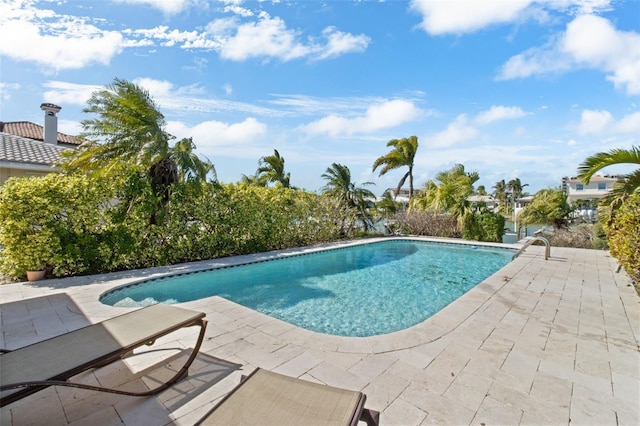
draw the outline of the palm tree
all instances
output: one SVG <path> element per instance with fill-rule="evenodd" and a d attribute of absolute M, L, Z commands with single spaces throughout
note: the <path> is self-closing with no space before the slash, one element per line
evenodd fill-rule
<path fill-rule="evenodd" d="M 409 170 L 399 181 L 395 194 L 396 198 L 408 177 L 409 181 L 409 190 L 410 200 L 414 192 L 413 181 L 413 173 L 414 161 L 418 146 L 418 139 L 415 135 L 408 138 L 390 140 L 387 144 L 387 147 L 394 147 L 391 151 L 385 155 L 376 159 L 373 165 L 373 172 L 380 166 L 383 166 L 380 171 L 379 176 L 385 175 L 388 171 L 407 166 Z"/>
<path fill-rule="evenodd" d="M 553 225 L 555 229 L 566 227 L 568 222 L 568 218 L 572 210 L 567 201 L 567 196 L 564 191 L 555 189 L 545 189 L 536 193 L 530 203 L 526 205 L 517 217 L 519 223 L 523 226 L 535 224 Z"/>
<path fill-rule="evenodd" d="M 622 149 L 614 149 L 608 152 L 601 152 L 587 158 L 578 168 L 578 178 L 585 184 L 589 184 L 590 180 L 597 172 L 606 167 L 619 164 L 640 164 L 640 147 L 632 146 L 630 150 Z M 636 170 L 626 175 L 615 186 L 609 201 L 613 201 L 614 198 L 624 198 L 631 193 L 640 191 L 640 167 Z"/>
<path fill-rule="evenodd" d="M 274 153 L 275 154 L 263 157 L 259 161 L 259 166 L 256 172 L 256 177 L 259 181 L 263 180 L 268 183 L 271 182 L 286 188 L 290 188 L 290 173 L 284 173 L 284 165 L 285 161 L 284 157 L 281 157 L 278 151 L 274 148 Z"/>
<path fill-rule="evenodd" d="M 332 196 L 339 200 L 345 208 L 354 212 L 357 218 L 361 220 L 366 228 L 372 226 L 371 215 L 368 210 L 368 205 L 371 200 L 375 199 L 375 194 L 365 188 L 356 186 L 351 180 L 351 173 L 348 167 L 334 162 L 321 177 L 327 181 L 327 184 L 320 190 L 325 194 Z M 372 182 L 365 182 L 361 185 L 372 185 Z M 354 225 L 350 224 L 347 231 Z"/>
<path fill-rule="evenodd" d="M 429 181 L 425 184 L 424 195 L 416 198 L 411 204 L 411 208 L 427 210 L 431 210 L 437 213 L 450 213 L 460 220 L 471 211 L 471 205 L 466 199 L 474 193 L 473 184 L 479 180 L 479 176 L 476 171 L 470 172 L 466 172 L 463 164 L 456 164 L 449 170 L 437 174 L 434 181 Z"/>
<path fill-rule="evenodd" d="M 508 209 L 508 189 L 507 185 L 503 179 L 497 182 L 493 187 L 494 191 L 493 195 L 495 200 L 499 202 L 502 210 Z"/>
<path fill-rule="evenodd" d="M 529 185 L 527 184 L 522 185 L 521 180 L 518 178 L 514 178 L 507 183 L 507 191 L 510 192 L 513 197 L 514 201 L 515 200 L 522 197 L 523 195 L 523 188 Z"/>
<path fill-rule="evenodd" d="M 96 175 L 116 176 L 124 170 L 137 169 L 144 171 L 150 179 L 153 190 L 161 199 L 161 204 L 168 203 L 170 186 L 179 181 L 204 181 L 208 173 L 215 172 L 214 166 L 207 160 L 202 160 L 193 153 L 195 146 L 191 138 L 183 139 L 171 147 L 169 142 L 176 138 L 164 130 L 166 123 L 162 114 L 147 91 L 134 83 L 116 78 L 113 83 L 92 94 L 83 112 L 95 114 L 95 118 L 82 120 L 81 124 L 83 129 L 82 137 L 89 141 L 65 156 L 63 167 L 68 171 L 81 171 Z M 154 214 L 150 220 L 154 224 L 156 219 Z"/>
<path fill-rule="evenodd" d="M 187 182 L 204 182 L 208 176 L 211 172 L 213 181 L 217 181 L 217 176 L 214 165 L 208 159 L 202 160 L 198 155 L 193 152 L 196 148 L 192 138 L 184 138 L 174 144 L 170 151 L 170 157 L 176 164 L 178 171 L 178 181 Z"/>
<path fill-rule="evenodd" d="M 243 174 L 241 178 L 240 183 L 241 183 L 253 186 L 266 187 L 268 183 L 264 177 L 265 176 L 260 176 L 260 177 L 256 175 L 248 176 Z"/>

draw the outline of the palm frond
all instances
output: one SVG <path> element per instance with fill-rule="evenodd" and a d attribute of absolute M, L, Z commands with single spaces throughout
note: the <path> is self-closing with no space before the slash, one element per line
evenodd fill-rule
<path fill-rule="evenodd" d="M 630 149 L 614 149 L 608 152 L 601 152 L 587 158 L 578 168 L 578 177 L 584 184 L 588 184 L 595 173 L 606 167 L 619 164 L 640 164 L 640 147 L 633 147 Z"/>

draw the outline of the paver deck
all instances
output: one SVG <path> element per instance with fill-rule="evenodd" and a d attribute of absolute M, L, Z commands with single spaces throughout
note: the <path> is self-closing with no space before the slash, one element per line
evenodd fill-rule
<path fill-rule="evenodd" d="M 459 424 L 490 425 L 510 424 L 640 425 L 640 300 L 626 274 L 616 272 L 616 261 L 603 251 L 561 248 L 552 248 L 550 260 L 544 261 L 544 248 L 533 246 L 519 257 L 433 317 L 409 329 L 386 335 L 363 338 L 336 337 L 307 331 L 215 296 L 181 305 L 207 313 L 209 324 L 205 341 L 187 379 L 156 397 L 136 398 L 64 388 L 49 388 L 1 409 L 0 425 L 190 425 L 239 382 L 241 375 L 259 367 L 308 380 L 366 392 L 367 406 L 380 411 L 382 425 Z M 0 286 L 0 346 L 12 349 L 123 313 L 123 309 L 99 304 L 98 295 L 109 289 L 144 277 L 250 260 L 261 256 L 242 257 L 149 270 Z M 77 377 L 78 381 L 133 389 L 160 380 L 187 355 L 196 338 L 196 331 L 186 330 L 155 343 L 164 351 L 150 351 Z"/>

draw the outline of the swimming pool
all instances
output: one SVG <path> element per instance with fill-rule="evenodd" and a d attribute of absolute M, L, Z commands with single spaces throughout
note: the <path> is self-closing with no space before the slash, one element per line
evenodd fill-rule
<path fill-rule="evenodd" d="M 428 242 L 426 241 L 394 239 L 255 263 L 149 280 L 110 290 L 99 298 L 102 303 L 115 306 L 145 306 L 156 303 L 180 303 L 217 295 L 284 321 L 313 331 L 335 335 L 363 337 L 389 333 L 407 328 L 427 319 L 508 263 L 513 255 L 513 250 L 493 247 Z"/>

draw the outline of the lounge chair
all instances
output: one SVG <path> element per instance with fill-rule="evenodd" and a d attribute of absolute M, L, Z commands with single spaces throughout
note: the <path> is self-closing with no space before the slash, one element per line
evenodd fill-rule
<path fill-rule="evenodd" d="M 205 314 L 169 305 L 158 304 L 134 311 L 46 340 L 11 351 L 5 351 L 0 357 L 0 407 L 4 406 L 41 390 L 49 386 L 65 386 L 135 396 L 149 396 L 163 391 L 187 375 L 189 367 L 197 355 L 205 333 L 206 325 Z M 144 392 L 132 392 L 69 382 L 68 379 L 87 370 L 106 365 L 124 357 L 140 346 L 153 344 L 155 340 L 179 329 L 196 325 L 201 327 L 198 340 L 189 358 L 176 375 L 160 386 Z"/>
<path fill-rule="evenodd" d="M 361 392 L 337 388 L 290 377 L 258 368 L 245 379 L 210 411 L 195 425 L 304 425 L 355 425 L 360 421 L 364 421 L 369 425 L 378 425 L 380 413 L 364 408 L 366 395 Z"/>

